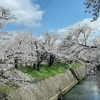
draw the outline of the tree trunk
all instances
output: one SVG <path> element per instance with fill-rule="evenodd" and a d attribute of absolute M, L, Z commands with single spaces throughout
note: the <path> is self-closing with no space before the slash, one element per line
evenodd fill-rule
<path fill-rule="evenodd" d="M 49 67 L 53 65 L 54 60 L 55 56 L 51 55 L 50 56 L 48 65 Z"/>
<path fill-rule="evenodd" d="M 18 69 L 18 59 L 15 59 L 14 61 L 15 65 L 15 69 Z"/>
<path fill-rule="evenodd" d="M 40 63 L 38 61 L 37 66 L 37 70 L 40 71 Z"/>
<path fill-rule="evenodd" d="M 36 69 L 36 63 L 33 64 L 33 69 L 37 70 Z"/>
<path fill-rule="evenodd" d="M 36 46 L 37 59 L 37 70 L 40 71 L 40 58 L 39 60 L 40 54 L 38 50 L 38 46 L 36 41 L 34 41 L 34 42 Z"/>

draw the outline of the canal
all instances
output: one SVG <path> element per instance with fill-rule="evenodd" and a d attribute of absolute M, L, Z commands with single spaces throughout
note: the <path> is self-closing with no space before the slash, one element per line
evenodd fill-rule
<path fill-rule="evenodd" d="M 96 73 L 95 75 L 91 75 L 85 78 L 82 82 L 78 84 L 72 89 L 64 95 L 62 100 L 100 100 L 100 72 Z"/>

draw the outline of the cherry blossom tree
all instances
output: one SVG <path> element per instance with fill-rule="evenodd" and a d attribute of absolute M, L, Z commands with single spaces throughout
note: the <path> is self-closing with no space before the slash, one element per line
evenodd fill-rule
<path fill-rule="evenodd" d="M 58 50 L 59 46 L 59 43 L 61 39 L 62 38 L 58 35 L 53 33 L 54 32 L 47 31 L 42 34 L 44 34 L 43 38 L 44 37 L 42 41 L 38 43 L 41 49 L 42 49 L 43 55 L 45 54 L 47 56 L 45 56 L 49 67 L 50 66 L 54 63 L 54 62 L 56 58 L 61 54 L 57 52 L 59 52 L 59 48 Z M 42 58 L 43 58 L 43 57 L 42 56 Z"/>
<path fill-rule="evenodd" d="M 84 12 L 92 13 L 93 17 L 93 20 L 90 21 L 94 21 L 98 19 L 100 11 L 100 0 L 85 0 L 84 4 L 86 5 L 86 11 Z"/>
<path fill-rule="evenodd" d="M 90 41 L 97 47 L 95 50 L 95 57 L 96 55 L 95 60 L 96 62 L 94 63 L 98 63 L 95 65 L 100 65 L 100 37 L 98 37 L 100 36 L 96 37 Z"/>
<path fill-rule="evenodd" d="M 17 62 L 18 58 L 22 64 L 24 63 L 28 64 L 27 63 L 31 64 L 35 62 L 36 60 L 36 54 L 35 50 L 36 50 L 34 46 L 34 44 L 35 38 L 31 36 L 28 32 L 19 32 L 21 31 L 17 32 L 16 36 L 14 38 L 13 47 L 12 45 L 12 50 L 14 54 L 13 55 L 13 59 L 14 57 Z"/>
<path fill-rule="evenodd" d="M 14 20 L 18 19 L 13 15 L 11 14 L 10 10 L 3 7 L 0 7 L 0 28 L 3 28 L 5 26 L 6 22 L 7 22 L 12 19 L 16 19 Z M 6 39 L 10 36 L 13 35 L 11 34 L 8 32 L 7 32 L 0 30 L 0 39 Z"/>
<path fill-rule="evenodd" d="M 7 54 L 6 56 L 7 51 L 6 53 L 8 45 L 11 45 L 8 43 L 11 43 L 7 40 L 10 40 L 12 37 L 13 36 L 10 32 L 2 31 L 2 28 L 4 28 L 6 23 L 7 22 L 12 19 L 18 19 L 13 15 L 11 14 L 10 10 L 3 7 L 0 7 L 0 30 L 1 28 L 0 33 L 0 63 L 7 63 L 8 61 Z"/>
<path fill-rule="evenodd" d="M 74 61 L 78 61 L 79 59 L 79 57 L 78 56 L 81 51 L 87 48 L 88 47 L 85 47 L 81 45 L 79 45 L 79 44 L 74 42 L 69 39 L 69 35 L 68 38 L 66 35 L 66 39 L 65 37 L 61 44 L 60 49 L 61 54 L 64 55 L 62 59 L 65 59 L 65 62 L 69 62 L 70 64 Z"/>
<path fill-rule="evenodd" d="M 9 42 L 5 40 L 10 40 L 8 39 L 12 38 L 13 35 L 11 33 L 0 30 L 0 40 L 3 42 L 0 42 L 0 46 L 1 50 L 0 48 L 1 54 L 2 55 L 0 59 L 1 62 L 7 59 L 6 56 L 6 51 L 4 50 L 6 50 L 8 45 L 6 45 L 7 43 L 5 42 Z M 0 28 L 3 28 L 5 26 L 6 22 L 12 19 L 16 19 L 17 18 L 13 15 L 11 15 L 11 13 L 9 9 L 5 9 L 4 7 L 0 7 Z"/>
<path fill-rule="evenodd" d="M 90 35 L 90 34 L 94 32 L 94 28 L 93 30 L 92 27 L 89 26 L 89 25 L 81 23 L 80 21 L 79 23 L 77 23 L 72 26 L 68 28 L 66 28 L 66 32 L 67 32 L 69 37 L 68 38 L 70 37 L 71 41 L 72 41 L 79 44 L 86 46 L 88 41 L 88 39 Z"/>
<path fill-rule="evenodd" d="M 78 23 L 68 28 L 66 28 L 66 34 L 67 32 L 66 38 L 64 38 L 62 43 L 61 46 L 61 52 L 65 54 L 66 56 L 66 60 L 71 63 L 71 62 L 79 60 L 81 60 L 79 57 L 80 52 L 82 52 L 86 49 L 87 50 L 91 48 L 95 48 L 97 47 L 93 45 L 89 45 L 89 40 L 88 39 L 90 35 L 94 30 L 89 26 L 86 24 Z"/>
<path fill-rule="evenodd" d="M 0 7 L 0 14 L 1 12 L 0 21 L 0 27 L 4 27 L 6 22 L 9 20 L 13 19 L 17 19 L 13 14 L 12 16 L 10 10 L 3 7 Z"/>
<path fill-rule="evenodd" d="M 2 49 L 0 50 L 4 53 L 2 53 L 4 57 L 3 56 L 2 61 L 6 60 L 10 63 L 14 63 L 15 65 L 16 70 L 18 67 L 19 62 L 20 64 L 24 64 L 26 63 L 31 64 L 35 62 L 36 60 L 36 54 L 34 44 L 33 44 L 35 40 L 35 38 L 30 35 L 29 32 L 23 32 L 19 31 L 9 40 L 8 40 L 1 42 L 1 46 L 0 47 L 4 49 Z"/>

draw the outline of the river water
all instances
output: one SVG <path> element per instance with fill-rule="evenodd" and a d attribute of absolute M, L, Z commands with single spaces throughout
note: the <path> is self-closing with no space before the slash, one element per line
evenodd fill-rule
<path fill-rule="evenodd" d="M 91 75 L 85 78 L 82 82 L 78 84 L 72 89 L 63 96 L 63 100 L 100 100 L 100 73 L 96 73 L 95 75 Z"/>

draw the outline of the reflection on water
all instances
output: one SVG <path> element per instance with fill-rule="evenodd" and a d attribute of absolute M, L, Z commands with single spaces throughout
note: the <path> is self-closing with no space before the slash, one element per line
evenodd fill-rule
<path fill-rule="evenodd" d="M 97 75 L 89 76 L 85 79 L 79 84 L 77 85 L 67 93 L 63 96 L 63 100 L 100 100 L 100 76 L 98 73 Z"/>

